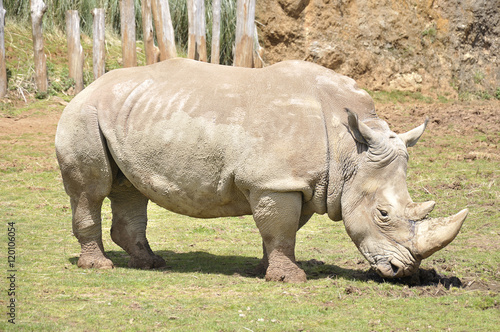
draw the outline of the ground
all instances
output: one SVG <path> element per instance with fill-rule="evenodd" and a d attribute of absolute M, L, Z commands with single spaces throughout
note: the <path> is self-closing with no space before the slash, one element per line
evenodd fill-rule
<path fill-rule="evenodd" d="M 403 132 L 412 128 L 429 117 L 429 123 L 426 134 L 433 136 L 432 144 L 440 142 L 439 137 L 473 137 L 477 134 L 485 134 L 479 138 L 469 140 L 465 146 L 461 147 L 461 152 L 456 157 L 460 159 L 472 161 L 479 158 L 494 161 L 500 161 L 500 101 L 480 101 L 475 102 L 453 102 L 441 104 L 418 103 L 414 104 L 403 104 L 385 103 L 377 105 L 377 112 L 379 116 L 387 121 L 395 132 Z M 51 148 L 61 110 L 68 103 L 57 97 L 53 97 L 45 104 L 43 109 L 34 108 L 17 116 L 5 116 L 0 118 L 0 130 L 2 134 L 10 137 L 12 144 L 16 144 L 16 137 L 32 134 L 44 134 L 45 139 L 32 140 L 32 148 L 43 153 L 52 154 Z M 472 283 L 453 277 L 442 277 L 432 270 L 420 270 L 419 276 L 403 281 L 413 285 L 427 286 L 441 283 L 448 287 L 454 285 L 463 287 L 482 288 L 500 290 L 500 284 L 493 282 L 488 284 Z M 500 251 L 500 244 L 497 237 L 478 237 L 476 245 L 493 250 Z M 444 184 L 444 189 L 453 190 L 463 189 L 459 182 Z M 369 273 L 358 277 L 362 279 L 379 279 L 375 274 Z M 54 160 L 39 158 L 34 162 L 52 164 Z M 356 263 L 358 268 L 368 266 L 363 260 Z M 9 167 L 16 167 L 14 159 L 9 166 L 3 162 L 2 168 Z M 441 267 L 447 271 L 446 261 L 442 261 Z M 447 148 L 447 140 L 438 150 Z M 429 157 L 431 162 L 438 157 Z M 312 262 L 305 262 L 306 266 Z"/>

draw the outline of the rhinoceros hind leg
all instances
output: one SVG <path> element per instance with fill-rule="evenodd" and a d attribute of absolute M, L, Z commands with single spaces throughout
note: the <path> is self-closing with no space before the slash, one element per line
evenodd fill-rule
<path fill-rule="evenodd" d="M 264 252 L 267 256 L 268 265 L 266 273 L 266 281 L 306 282 L 306 273 L 296 264 L 294 250 L 296 233 L 299 227 L 299 222 L 302 203 L 302 197 L 300 193 L 267 193 L 252 200 L 253 214 L 256 224 L 262 236 L 264 245 Z M 263 259 L 262 264 L 266 264 L 265 259 Z"/>
<path fill-rule="evenodd" d="M 73 213 L 73 233 L 77 238 L 81 246 L 81 253 L 78 261 L 77 266 L 81 268 L 90 268 L 109 269 L 114 267 L 112 261 L 105 255 L 102 242 L 101 223 L 101 208 L 102 200 L 94 201 L 90 199 L 83 193 L 79 198 L 72 197 L 71 202 Z"/>
<path fill-rule="evenodd" d="M 55 141 L 57 158 L 59 163 L 66 192 L 70 197 L 72 212 L 72 229 L 81 246 L 81 253 L 77 266 L 84 268 L 112 268 L 114 263 L 106 257 L 103 249 L 101 225 L 101 208 L 103 200 L 110 193 L 112 182 L 112 171 L 107 152 L 107 147 L 97 121 L 97 110 L 91 106 L 83 106 L 77 103 L 71 103 L 65 110 L 59 122 Z"/>
<path fill-rule="evenodd" d="M 267 254 L 264 242 L 262 242 L 263 252 L 263 256 L 261 260 L 255 269 L 254 273 L 258 275 L 265 275 L 266 272 L 268 267 L 269 267 L 269 263 Z"/>
<path fill-rule="evenodd" d="M 159 256 L 154 254 L 150 247 L 146 237 L 147 217 L 147 209 L 148 199 L 141 193 L 119 172 L 113 183 L 112 190 L 109 196 L 113 215 L 111 231 L 112 240 L 126 251 L 130 256 L 129 267 L 144 269 L 158 268 L 166 266 L 164 259 Z"/>

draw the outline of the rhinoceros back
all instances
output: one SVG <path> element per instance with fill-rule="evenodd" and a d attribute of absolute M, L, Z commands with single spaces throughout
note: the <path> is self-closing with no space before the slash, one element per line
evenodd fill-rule
<path fill-rule="evenodd" d="M 109 73 L 95 83 L 92 95 L 86 101 L 96 106 L 99 124 L 113 159 L 130 182 L 153 201 L 172 211 L 198 217 L 250 214 L 249 195 L 251 191 L 298 191 L 303 193 L 305 201 L 313 200 L 314 196 L 324 195 L 328 167 L 327 126 L 325 122 L 325 105 L 331 106 L 327 90 L 317 88 L 327 79 L 345 90 L 343 77 L 318 66 L 301 62 L 282 63 L 260 70 L 219 66 L 181 59 L 175 59 L 150 66 L 119 70 Z M 330 109 L 327 118 L 337 117 Z M 315 197 L 316 201 L 327 201 L 324 197 Z M 337 100 L 343 96 L 337 92 Z M 326 207 L 317 207 L 323 212 Z"/>

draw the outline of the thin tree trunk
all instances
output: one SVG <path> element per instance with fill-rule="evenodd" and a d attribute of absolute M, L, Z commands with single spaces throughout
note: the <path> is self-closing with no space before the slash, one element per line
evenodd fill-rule
<path fill-rule="evenodd" d="M 6 71 L 5 52 L 4 33 L 5 19 L 5 15 L 6 11 L 3 7 L 3 0 L 0 0 L 0 98 L 4 97 L 7 92 L 7 76 Z"/>
<path fill-rule="evenodd" d="M 136 51 L 135 28 L 135 19 L 134 4 L 134 0 L 120 0 L 120 17 L 121 29 L 122 51 L 123 67 L 133 67 L 137 65 Z"/>
<path fill-rule="evenodd" d="M 160 52 L 160 60 L 162 61 L 167 59 L 176 57 L 177 53 L 175 43 L 174 31 L 171 19 L 170 13 L 169 4 L 168 0 L 152 0 L 152 7 L 156 30 L 157 38 L 159 46 Z"/>
<path fill-rule="evenodd" d="M 258 34 L 256 26 L 255 25 L 254 36 L 254 42 L 253 53 L 254 51 L 253 58 L 253 67 L 256 68 L 262 68 L 264 67 L 264 63 L 263 59 L 264 49 L 260 46 L 258 38 Z"/>
<path fill-rule="evenodd" d="M 188 0 L 188 17 L 189 25 L 188 54 L 188 58 L 207 62 L 206 40 L 205 25 L 205 13 L 204 0 Z"/>
<path fill-rule="evenodd" d="M 197 60 L 207 62 L 206 36 L 205 12 L 204 0 L 195 0 L 196 29 L 196 48 L 198 55 Z"/>
<path fill-rule="evenodd" d="M 97 79 L 105 73 L 105 10 L 101 8 L 94 8 L 92 12 L 94 18 L 93 23 L 93 69 L 94 79 Z"/>
<path fill-rule="evenodd" d="M 255 0 L 238 0 L 237 7 L 236 43 L 235 47 L 234 66 L 249 67 L 253 67 L 253 48 L 254 42 L 253 37 L 255 28 L 254 24 L 255 16 Z"/>
<path fill-rule="evenodd" d="M 221 9 L 221 0 L 213 0 L 212 5 L 212 33 L 211 56 L 211 63 L 218 64 L 220 63 L 220 31 Z"/>
<path fill-rule="evenodd" d="M 188 58 L 191 59 L 195 59 L 196 51 L 196 36 L 195 21 L 194 4 L 194 0 L 187 0 L 188 20 Z"/>
<path fill-rule="evenodd" d="M 141 4 L 142 16 L 143 39 L 145 51 L 146 61 L 147 66 L 156 62 L 155 52 L 154 37 L 152 17 L 152 9 L 151 0 L 142 0 Z"/>
<path fill-rule="evenodd" d="M 68 10 L 66 13 L 66 22 L 69 65 L 69 77 L 75 80 L 75 95 L 82 91 L 84 87 L 83 80 L 83 49 L 81 45 L 80 38 L 80 20 L 79 15 L 77 10 Z"/>
<path fill-rule="evenodd" d="M 44 48 L 43 33 L 42 24 L 43 16 L 47 8 L 43 0 L 31 0 L 32 33 L 33 39 L 34 53 L 35 75 L 35 81 L 38 92 L 46 92 L 48 87 L 47 76 L 46 61 L 46 57 L 44 53 Z"/>

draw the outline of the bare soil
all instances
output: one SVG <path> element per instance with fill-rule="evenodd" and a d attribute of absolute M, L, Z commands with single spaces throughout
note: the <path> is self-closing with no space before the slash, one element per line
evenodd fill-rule
<path fill-rule="evenodd" d="M 489 95 L 494 95 L 499 83 L 500 18 L 498 2 L 491 1 L 414 1 L 410 6 L 408 2 L 383 0 L 377 1 L 362 0 L 354 1 L 341 1 L 279 0 L 257 2 L 256 17 L 265 63 L 270 64 L 289 59 L 301 59 L 317 63 L 355 79 L 359 85 L 375 91 L 382 90 L 386 91 L 395 90 L 420 91 L 426 94 L 450 94 L 456 98 L 457 92 L 470 92 L 489 91 Z"/>

